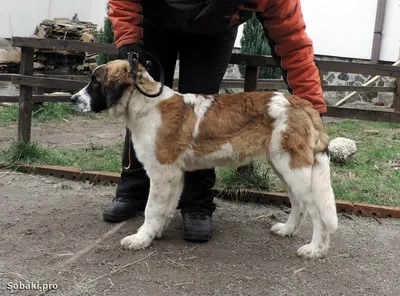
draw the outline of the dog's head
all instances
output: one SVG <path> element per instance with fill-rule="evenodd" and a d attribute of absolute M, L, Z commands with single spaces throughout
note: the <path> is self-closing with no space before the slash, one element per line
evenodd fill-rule
<path fill-rule="evenodd" d="M 78 110 L 82 112 L 93 112 L 97 113 L 109 109 L 118 103 L 127 91 L 132 94 L 134 88 L 133 77 L 130 65 L 127 60 L 114 60 L 98 67 L 92 72 L 91 80 L 87 86 L 72 96 L 71 100 Z M 141 89 L 156 93 L 158 84 L 152 79 L 143 66 L 139 65 L 139 67 L 136 81 Z M 123 103 L 126 108 L 128 101 Z"/>

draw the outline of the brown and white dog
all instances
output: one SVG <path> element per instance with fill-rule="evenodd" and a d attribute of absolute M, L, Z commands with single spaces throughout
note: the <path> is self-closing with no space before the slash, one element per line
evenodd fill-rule
<path fill-rule="evenodd" d="M 77 108 L 84 112 L 99 112 L 107 109 L 112 117 L 122 118 L 131 132 L 133 145 L 138 158 L 142 163 L 151 181 L 150 193 L 145 211 L 145 221 L 135 234 L 126 237 L 121 240 L 121 245 L 125 248 L 137 250 L 148 247 L 155 238 L 161 237 L 176 209 L 183 186 L 184 172 L 215 167 L 237 167 L 248 164 L 255 160 L 268 160 L 287 189 L 291 204 L 291 212 L 286 223 L 276 223 L 271 229 L 272 233 L 282 236 L 294 236 L 308 213 L 312 217 L 313 227 L 312 241 L 298 249 L 297 255 L 311 258 L 318 258 L 327 255 L 331 235 L 337 228 L 338 223 L 334 195 L 331 185 L 328 146 L 329 141 L 319 114 L 308 101 L 295 96 L 276 92 L 253 92 L 222 95 L 206 95 L 182 94 L 165 87 L 158 97 L 152 98 L 144 96 L 135 88 L 129 62 L 121 60 L 115 60 L 99 67 L 93 71 L 91 81 L 85 88 L 72 96 L 72 101 Z M 160 90 L 160 83 L 153 80 L 143 67 L 139 68 L 137 83 L 146 93 L 155 94 Z"/>

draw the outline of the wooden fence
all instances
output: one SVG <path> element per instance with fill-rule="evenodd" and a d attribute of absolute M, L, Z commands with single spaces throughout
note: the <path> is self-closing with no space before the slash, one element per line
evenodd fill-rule
<path fill-rule="evenodd" d="M 50 49 L 60 51 L 80 51 L 94 53 L 116 54 L 116 47 L 112 44 L 84 43 L 86 42 L 16 37 L 12 37 L 12 46 L 21 47 L 21 57 L 20 74 L 6 74 L 0 75 L 0 81 L 10 81 L 14 84 L 20 84 L 19 96 L 0 96 L 0 102 L 19 102 L 18 139 L 25 142 L 30 142 L 31 134 L 32 102 L 70 102 L 70 96 L 49 96 L 37 94 L 33 95 L 33 88 L 46 88 L 76 91 L 85 86 L 89 80 L 89 76 L 79 75 L 59 75 L 55 76 L 33 75 L 34 49 Z M 379 111 L 328 106 L 328 112 L 326 116 L 343 118 L 400 123 L 400 67 L 376 64 L 353 63 L 333 61 L 325 61 L 315 60 L 320 73 L 329 71 L 370 75 L 390 76 L 396 78 L 396 87 L 366 86 L 353 86 L 323 85 L 323 91 L 346 91 L 369 92 L 395 92 L 394 111 Z M 245 65 L 245 79 L 228 79 L 223 81 L 221 88 L 243 88 L 245 92 L 263 89 L 275 89 L 284 90 L 288 87 L 282 80 L 274 79 L 257 79 L 260 66 L 266 66 L 279 67 L 271 56 L 262 56 L 238 54 L 233 54 L 229 64 Z"/>

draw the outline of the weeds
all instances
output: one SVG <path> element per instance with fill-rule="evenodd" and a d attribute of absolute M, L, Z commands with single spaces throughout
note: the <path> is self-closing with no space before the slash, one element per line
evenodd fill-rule
<path fill-rule="evenodd" d="M 121 154 L 120 143 L 115 144 L 113 147 L 106 147 L 96 144 L 92 144 L 85 148 L 72 149 L 62 148 L 47 148 L 37 143 L 26 144 L 22 142 L 14 141 L 9 148 L 0 151 L 0 167 L 7 168 L 14 168 L 18 163 L 35 164 L 41 164 L 65 166 L 70 166 L 79 168 L 83 170 L 93 170 L 104 171 L 119 172 L 121 167 Z"/>
<path fill-rule="evenodd" d="M 84 116 L 80 112 L 76 110 L 72 104 L 57 102 L 48 102 L 50 103 L 38 104 L 33 104 L 32 111 L 32 117 L 33 123 L 45 123 L 58 122 L 63 120 L 67 120 L 71 116 Z M 18 104 L 13 104 L 9 106 L 0 106 L 0 126 L 5 126 L 9 124 L 16 123 L 18 120 Z"/>
<path fill-rule="evenodd" d="M 362 121 L 347 120 L 342 122 L 325 124 L 331 139 L 340 136 L 355 140 L 357 144 L 357 151 L 354 158 L 344 165 L 332 163 L 331 167 L 333 187 L 337 199 L 347 200 L 354 202 L 362 202 L 393 206 L 400 206 L 400 124 L 379 123 Z M 72 166 L 86 170 L 94 170 L 120 172 L 121 166 L 121 157 L 123 142 L 122 141 L 107 147 L 91 142 L 87 147 L 77 149 L 55 148 L 46 148 L 36 143 L 26 144 L 15 142 L 7 149 L 0 151 L 0 166 L 11 167 L 17 163 L 43 164 L 67 166 Z M 249 171 L 239 172 L 235 169 L 225 168 L 216 168 L 217 179 L 216 184 L 217 188 L 234 197 L 239 197 L 241 192 L 250 189 L 260 191 L 271 191 L 280 192 L 284 191 L 281 183 L 272 170 L 268 163 L 259 161 L 254 163 Z M 376 130 L 378 133 L 370 134 L 365 130 Z"/>

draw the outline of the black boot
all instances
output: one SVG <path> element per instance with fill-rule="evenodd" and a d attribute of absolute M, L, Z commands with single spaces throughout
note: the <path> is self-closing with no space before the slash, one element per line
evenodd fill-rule
<path fill-rule="evenodd" d="M 213 202 L 213 195 L 212 188 L 215 183 L 215 173 L 214 169 L 207 169 L 191 172 L 185 172 L 185 178 L 184 187 L 179 206 L 182 214 L 184 230 L 183 236 L 186 240 L 194 242 L 206 242 L 211 239 L 213 231 L 212 218 L 212 214 L 215 210 L 215 205 Z"/>
<path fill-rule="evenodd" d="M 136 203 L 134 203 L 132 198 L 120 197 L 115 197 L 112 202 L 104 208 L 103 213 L 103 219 L 108 222 L 121 222 L 129 219 L 135 216 L 137 212 L 144 211 L 146 205 L 139 205 Z"/>
<path fill-rule="evenodd" d="M 183 237 L 187 240 L 193 242 L 206 242 L 210 240 L 212 236 L 213 231 L 212 220 L 211 216 L 204 213 L 198 212 L 188 212 L 186 213 L 182 213 L 184 229 Z"/>

